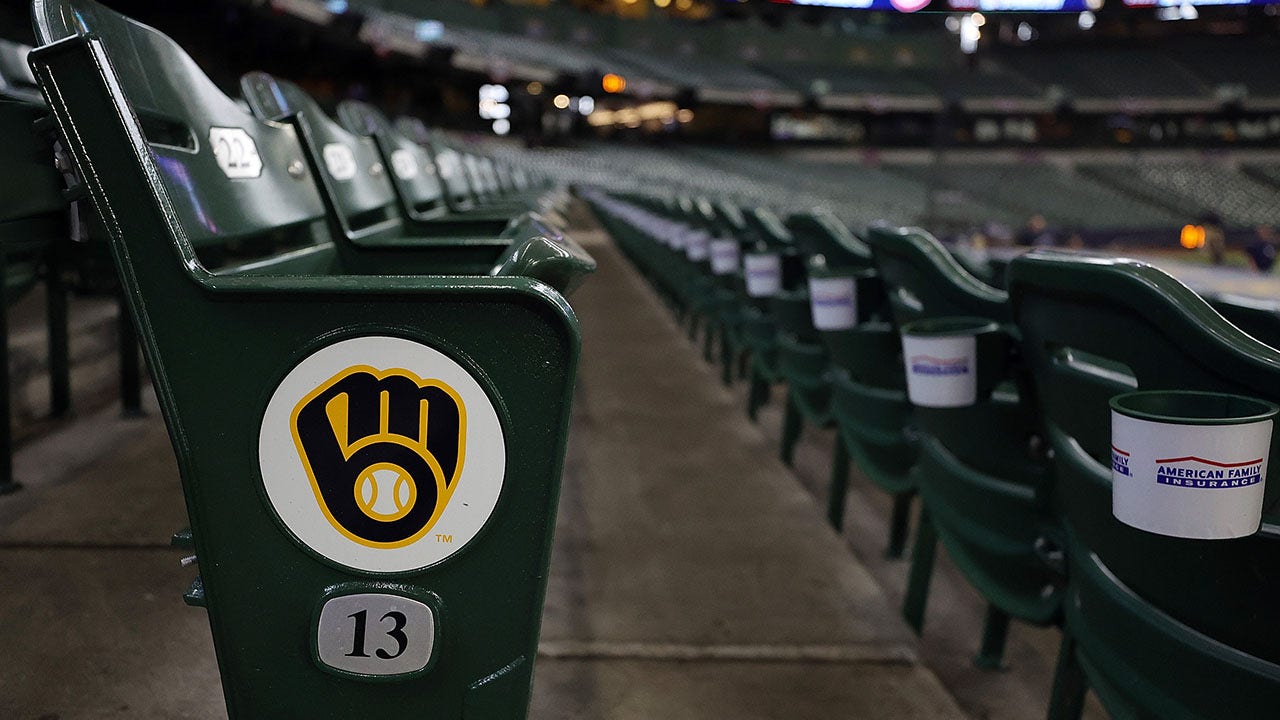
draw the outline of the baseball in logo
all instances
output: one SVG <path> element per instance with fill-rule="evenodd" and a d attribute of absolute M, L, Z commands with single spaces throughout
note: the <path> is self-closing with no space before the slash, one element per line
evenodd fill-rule
<path fill-rule="evenodd" d="M 263 483 L 274 510 L 295 537 L 310 549 L 342 564 L 363 570 L 393 572 L 421 568 L 452 555 L 478 533 L 498 502 L 505 466 L 503 433 L 493 404 L 473 376 L 451 358 L 425 345 L 393 337 L 366 337 L 337 342 L 309 356 L 284 378 L 268 405 L 260 435 L 259 451 Z"/>

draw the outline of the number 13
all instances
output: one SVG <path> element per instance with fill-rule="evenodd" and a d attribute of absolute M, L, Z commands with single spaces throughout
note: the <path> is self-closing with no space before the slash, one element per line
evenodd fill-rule
<path fill-rule="evenodd" d="M 395 653 L 388 653 L 384 648 L 379 648 L 374 652 L 377 657 L 386 660 L 392 660 L 403 654 L 408 644 L 408 639 L 403 630 L 408 620 L 402 612 L 392 610 L 383 615 L 380 621 L 392 620 L 394 627 L 386 631 L 386 635 L 394 639 L 397 645 Z M 371 657 L 365 652 L 368 610 L 362 610 L 347 616 L 354 619 L 355 623 L 352 652 L 346 654 L 347 657 Z"/>

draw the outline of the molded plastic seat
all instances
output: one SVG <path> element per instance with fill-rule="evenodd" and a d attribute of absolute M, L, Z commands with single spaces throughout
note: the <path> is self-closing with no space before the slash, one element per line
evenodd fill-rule
<path fill-rule="evenodd" d="M 1205 298 L 1211 306 L 1229 321 L 1250 335 L 1274 348 L 1280 348 L 1280 307 L 1275 300 L 1261 300 L 1247 297 L 1222 294 Z"/>
<path fill-rule="evenodd" d="M 401 133 L 382 111 L 366 103 L 354 100 L 346 100 L 338 105 L 337 117 L 345 128 L 353 133 L 372 137 L 379 151 L 384 167 L 390 169 L 390 178 L 405 217 L 414 221 L 413 229 L 431 234 L 450 235 L 499 235 L 509 222 L 509 217 L 483 213 L 452 212 L 446 199 L 444 182 L 429 149 Z"/>
<path fill-rule="evenodd" d="M 809 294 L 806 290 L 779 293 L 771 299 L 770 308 L 778 329 L 777 345 L 780 371 L 787 384 L 787 393 L 781 444 L 781 456 L 785 464 L 791 465 L 795 445 L 805 422 L 821 427 L 827 427 L 833 423 L 830 412 L 831 394 L 828 376 L 829 359 L 819 333 L 812 324 Z"/>
<path fill-rule="evenodd" d="M 866 322 L 852 329 L 824 332 L 822 336 L 832 362 L 831 386 L 832 392 L 831 413 L 839 432 L 834 454 L 828 493 L 828 519 L 835 528 L 842 528 L 849 475 L 849 458 L 873 484 L 894 497 L 894 508 L 887 553 L 891 557 L 900 557 L 905 547 L 912 499 L 916 489 L 910 471 L 917 459 L 916 437 L 910 426 L 910 406 L 907 399 L 899 338 L 895 327 L 886 322 Z"/>
<path fill-rule="evenodd" d="M 956 408 L 914 408 L 914 422 L 922 434 L 920 461 L 912 473 L 921 494 L 922 507 L 904 613 L 917 632 L 922 628 L 937 537 L 968 579 L 991 604 L 979 664 L 992 668 L 1000 664 L 1009 615 L 1040 626 L 1058 620 L 1063 579 L 1038 555 L 1037 542 L 1050 523 L 1046 499 L 1047 465 L 1044 459 L 1031 455 L 1038 421 L 1029 394 L 1018 390 L 1028 382 L 1023 370 L 1006 357 L 979 357 L 981 376 L 996 368 L 1000 374 L 984 383 L 991 387 L 1003 383 L 1001 392 L 982 392 L 974 405 Z M 921 229 L 870 228 L 867 239 L 873 250 L 899 327 L 915 320 L 954 317 L 974 317 L 1004 323 L 1004 332 L 1016 337 L 1008 295 L 971 276 L 943 246 Z"/>
<path fill-rule="evenodd" d="M 1220 391 L 1280 401 L 1280 351 L 1261 343 L 1227 322 L 1195 293 L 1155 268 L 1134 261 L 1079 258 L 1035 251 L 1011 262 L 1010 292 L 1054 456 L 1053 509 L 1062 527 L 1069 568 L 1063 645 L 1052 711 L 1062 718 L 1078 715 L 1086 679 L 1115 718 L 1268 717 L 1280 706 L 1280 623 L 1275 622 L 1275 608 L 1280 606 L 1280 484 L 1271 476 L 1266 486 L 1261 530 L 1249 537 L 1222 541 L 1182 539 L 1157 535 L 1124 525 L 1111 515 L 1111 396 L 1136 388 Z"/>
<path fill-rule="evenodd" d="M 17 490 L 21 485 L 13 478 L 8 347 L 8 323 L 4 308 L 25 296 L 44 276 L 46 266 L 55 267 L 57 246 L 69 238 L 68 207 L 61 193 L 63 182 L 53 163 L 52 153 L 34 133 L 32 124 L 47 114 L 40 106 L 26 102 L 0 99 L 0 134 L 6 141 L 0 151 L 0 164 L 5 170 L 0 179 L 0 343 L 0 427 L 0 495 Z M 56 273 L 50 273 L 46 292 L 49 338 L 51 408 L 55 416 L 68 410 L 70 387 L 67 353 L 67 324 L 65 292 Z"/>
<path fill-rule="evenodd" d="M 381 253 L 402 253 L 403 271 L 410 274 L 439 271 L 452 264 L 461 273 L 484 272 L 511 244 L 510 227 L 500 236 L 472 236 L 450 237 L 433 235 L 431 222 L 416 222 L 403 216 L 396 192 L 373 138 L 354 135 L 329 118 L 310 97 L 295 84 L 260 72 L 246 74 L 241 81 L 241 90 L 253 113 L 264 121 L 289 124 L 294 126 L 311 173 L 318 178 L 331 234 L 339 241 L 337 246 L 353 267 L 366 267 L 378 273 L 388 260 Z M 437 267 L 412 264 L 415 253 L 421 257 L 429 252 Z M 513 218 L 513 224 L 527 221 L 528 215 Z"/>
<path fill-rule="evenodd" d="M 526 712 L 578 347 L 577 319 L 553 281 L 569 287 L 591 264 L 567 242 L 544 233 L 531 236 L 489 273 L 464 277 L 344 274 L 329 242 L 318 242 L 211 272 L 196 255 L 195 242 L 214 244 L 308 226 L 323 215 L 321 199 L 308 177 L 289 172 L 303 158 L 293 127 L 254 119 L 217 91 L 186 54 L 166 37 L 89 0 L 36 0 L 33 11 L 42 47 L 32 53 L 34 68 L 67 149 L 110 235 L 113 253 L 144 347 L 180 469 L 201 576 L 187 599 L 207 606 L 229 715 L 236 720 L 292 716 L 422 717 L 424 713 L 516 717 Z M 484 376 L 481 390 L 502 415 L 504 464 L 501 501 L 461 561 L 400 572 L 389 585 L 427 587 L 444 607 L 461 609 L 440 622 L 457 641 L 448 646 L 448 661 L 394 686 L 337 680 L 306 652 L 311 623 L 327 591 L 372 577 L 336 562 L 322 561 L 286 531 L 264 496 L 258 436 L 272 392 L 291 369 L 341 340 L 380 335 L 445 349 L 462 371 Z M 230 179 L 203 136 L 209 127 L 237 129 L 242 152 L 251 138 L 262 166 L 256 175 L 242 165 L 255 155 L 240 154 L 230 168 L 246 177 Z M 169 148 L 143 133 L 147 126 L 167 128 L 164 139 L 180 141 L 184 132 L 202 134 L 194 150 Z M 542 280 L 516 273 L 535 267 Z"/>
<path fill-rule="evenodd" d="M 813 210 L 802 213 L 795 213 L 788 217 L 785 223 L 801 253 L 811 258 L 822 254 L 829 268 L 874 268 L 874 260 L 871 249 L 830 212 L 825 210 Z"/>

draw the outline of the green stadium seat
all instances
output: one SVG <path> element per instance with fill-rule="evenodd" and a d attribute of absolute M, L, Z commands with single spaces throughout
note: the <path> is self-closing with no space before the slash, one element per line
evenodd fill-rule
<path fill-rule="evenodd" d="M 1280 484 L 1267 482 L 1261 529 L 1253 536 L 1232 540 L 1196 540 L 1163 536 L 1126 526 L 1112 516 L 1110 397 L 1136 389 L 1219 391 L 1271 400 L 1280 399 L 1280 351 L 1261 343 L 1227 322 L 1195 293 L 1157 269 L 1134 261 L 1077 258 L 1049 252 L 1033 252 L 1011 262 L 1010 289 L 1024 357 L 1031 369 L 1053 459 L 1052 508 L 1061 526 L 1068 567 L 1064 635 L 1050 717 L 1071 718 L 1079 716 L 1085 686 L 1092 687 L 1113 718 L 1270 717 L 1280 705 L 1280 623 L 1273 622 L 1280 599 Z"/>
<path fill-rule="evenodd" d="M 998 322 L 1000 336 L 989 354 L 978 357 L 979 401 L 968 407 L 942 408 L 914 407 L 913 420 L 920 432 L 919 459 L 911 474 L 922 499 L 904 613 L 910 625 L 919 633 L 923 625 L 936 542 L 940 539 L 950 558 L 989 603 L 983 643 L 976 661 L 983 667 L 999 667 L 1010 616 L 1039 626 L 1054 623 L 1059 617 L 1063 580 L 1060 569 L 1044 563 L 1042 532 L 1051 525 L 1046 503 L 1048 471 L 1046 458 L 1036 453 L 1038 420 L 1023 368 L 1009 360 L 1018 331 L 1011 326 L 1012 308 L 1006 294 L 972 277 L 938 241 L 921 229 L 872 228 L 867 234 L 899 327 L 920 319 L 975 318 Z"/>
<path fill-rule="evenodd" d="M 352 274 L 331 239 L 322 233 L 291 245 L 262 244 L 256 257 L 231 257 L 218 268 L 205 267 L 196 247 L 310 231 L 325 218 L 321 194 L 306 174 L 295 126 L 256 120 L 220 92 L 170 39 L 89 0 L 38 0 L 33 8 L 41 48 L 32 53 L 34 69 L 71 158 L 110 234 L 113 253 L 146 353 L 177 458 L 201 574 L 186 599 L 207 608 L 231 718 L 344 715 L 406 718 L 431 713 L 514 717 L 526 713 L 578 347 L 577 321 L 564 296 L 594 264 L 568 240 L 530 224 L 486 271 L 465 277 L 407 274 L 404 253 L 390 253 L 380 275 Z M 260 444 L 274 396 L 303 364 L 345 342 L 385 341 L 431 350 L 471 377 L 467 418 L 503 435 L 500 446 L 489 435 L 465 451 L 469 465 L 488 452 L 502 459 L 501 495 L 478 538 L 457 562 L 400 568 L 392 581 L 364 561 L 338 560 L 304 541 L 264 497 L 267 452 L 290 452 L 292 443 Z M 414 601 L 432 613 L 449 637 L 448 661 L 420 667 L 392 684 L 342 681 L 323 666 L 322 609 L 353 588 Z M 210 127 L 239 129 L 240 154 L 231 161 L 203 137 Z M 401 362 L 369 355 L 367 360 L 334 358 L 334 362 Z M 196 147 L 170 144 L 200 134 Z M 423 445 L 439 445 L 423 424 Z"/>
<path fill-rule="evenodd" d="M 907 399 L 901 356 L 901 344 L 895 327 L 888 322 L 873 319 L 848 330 L 823 332 L 823 340 L 831 356 L 832 415 L 838 430 L 828 493 L 828 519 L 836 529 L 842 529 L 851 458 L 868 480 L 893 497 L 894 506 L 890 524 L 887 556 L 898 559 L 904 552 L 909 527 L 911 504 L 916 491 L 910 472 L 917 459 L 916 438 L 910 427 L 910 406 Z M 863 279 L 858 285 L 872 285 L 873 279 Z"/>
<path fill-rule="evenodd" d="M 874 266 L 870 250 L 833 214 L 825 210 L 813 210 L 789 215 L 784 224 L 792 235 L 796 246 L 802 255 L 811 258 L 820 255 L 824 257 L 826 266 L 834 268 L 870 268 Z"/>
<path fill-rule="evenodd" d="M 257 71 L 242 77 L 241 88 L 254 115 L 266 121 L 286 121 L 294 128 L 304 151 L 310 174 L 318 178 L 330 233 L 341 241 L 336 246 L 353 268 L 365 267 L 376 273 L 388 254 L 401 255 L 401 263 L 424 261 L 421 265 L 404 264 L 404 273 L 442 272 L 447 265 L 464 274 L 487 270 L 510 245 L 511 237 L 474 235 L 448 236 L 433 234 L 439 229 L 430 221 L 420 222 L 403 216 L 395 190 L 373 138 L 354 135 L 329 118 L 307 94 L 294 84 Z M 517 224 L 530 221 L 528 213 L 512 219 Z"/>
<path fill-rule="evenodd" d="M 1229 321 L 1255 338 L 1275 348 L 1280 348 L 1280 306 L 1273 300 L 1264 300 L 1248 297 L 1226 294 L 1218 294 L 1205 297 L 1213 308 Z"/>
<path fill-rule="evenodd" d="M 15 100 L 0 100 L 0 131 L 7 140 L 0 152 L 0 162 L 6 170 L 0 176 L 0 343 L 0 440 L 0 495 L 17 490 L 20 486 L 13 476 L 8 337 L 8 318 L 3 309 L 20 299 L 44 277 L 47 281 L 46 289 L 51 407 L 55 416 L 68 410 L 70 389 L 66 300 L 59 273 L 47 270 L 57 267 L 55 252 L 69 238 L 68 205 L 62 194 L 62 177 L 54 166 L 52 149 L 36 133 L 34 125 L 48 113 L 38 104 Z"/>
<path fill-rule="evenodd" d="M 412 139 L 401 134 L 382 111 L 370 104 L 354 100 L 346 100 L 338 105 L 337 118 L 347 130 L 358 135 L 368 135 L 374 139 L 384 167 L 390 169 L 390 177 L 404 216 L 414 221 L 417 227 L 438 231 L 442 235 L 499 235 L 509 222 L 509 216 L 490 212 L 478 213 L 452 212 L 446 199 L 446 188 L 430 150 Z"/>

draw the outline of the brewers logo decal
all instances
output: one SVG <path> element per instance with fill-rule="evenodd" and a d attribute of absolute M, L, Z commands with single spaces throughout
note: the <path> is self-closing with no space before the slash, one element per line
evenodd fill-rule
<path fill-rule="evenodd" d="M 465 407 L 455 391 L 437 381 L 425 381 L 405 369 L 380 372 L 371 366 L 356 366 L 343 371 L 304 398 L 294 410 L 292 428 L 296 445 L 308 472 L 316 498 L 335 528 L 355 541 L 374 547 L 398 547 L 417 539 L 433 525 L 448 502 L 462 468 L 465 446 Z"/>
<path fill-rule="evenodd" d="M 259 451 L 264 487 L 278 516 L 301 543 L 336 562 L 362 570 L 394 572 L 423 568 L 456 552 L 478 533 L 497 503 L 506 459 L 501 428 L 493 404 L 474 378 L 456 362 L 432 348 L 400 338 L 366 337 L 339 342 L 315 352 L 286 376 L 269 402 L 260 435 Z"/>

